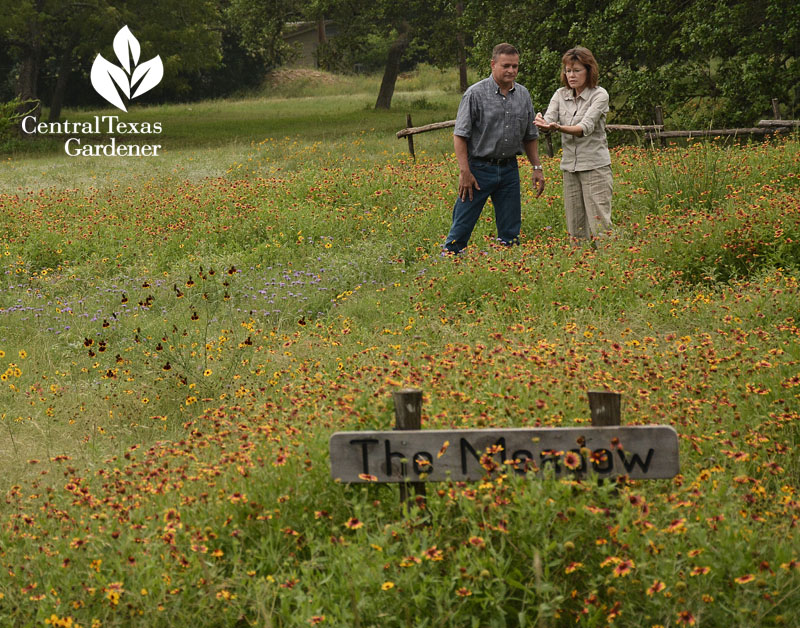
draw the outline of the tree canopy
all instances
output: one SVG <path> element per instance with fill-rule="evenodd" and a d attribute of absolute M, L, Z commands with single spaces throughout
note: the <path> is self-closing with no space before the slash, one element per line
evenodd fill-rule
<path fill-rule="evenodd" d="M 751 125 L 761 117 L 771 117 L 771 98 L 779 99 L 785 117 L 797 117 L 800 98 L 800 4 L 793 0 L 527 0 L 510 3 L 493 0 L 412 0 L 400 3 L 389 0 L 163 0 L 157 4 L 142 0 L 0 0 L 3 21 L 0 31 L 0 99 L 40 99 L 57 119 L 61 105 L 97 105 L 102 101 L 85 88 L 93 57 L 110 52 L 114 33 L 127 23 L 144 48 L 162 55 L 165 76 L 154 97 L 164 100 L 212 98 L 257 85 L 268 70 L 283 63 L 291 52 L 283 37 L 289 22 L 333 20 L 338 34 L 318 48 L 318 61 L 326 70 L 353 71 L 355 67 L 385 71 L 376 106 L 389 108 L 398 72 L 422 60 L 444 67 L 456 67 L 468 48 L 471 64 L 487 72 L 492 46 L 505 40 L 521 49 L 521 82 L 530 89 L 536 108 L 543 109 L 558 84 L 561 54 L 578 44 L 590 48 L 599 61 L 602 85 L 608 89 L 617 121 L 650 122 L 654 105 L 661 105 L 672 123 L 685 126 L 716 125 Z M 467 73 L 461 64 L 462 88 Z"/>
<path fill-rule="evenodd" d="M 760 117 L 771 117 L 771 98 L 778 98 L 787 115 L 797 115 L 800 78 L 800 5 L 794 0 L 615 0 L 606 3 L 593 0 L 557 0 L 545 3 L 532 0 L 520 0 L 512 5 L 472 0 L 467 5 L 467 18 L 476 38 L 472 54 L 473 62 L 487 66 L 493 44 L 506 40 L 521 49 L 521 80 L 531 91 L 535 106 L 543 109 L 559 84 L 560 56 L 568 49 L 582 44 L 594 52 L 600 66 L 601 82 L 611 95 L 613 108 L 619 120 L 649 122 L 655 105 L 662 105 L 675 122 L 687 125 L 710 124 L 751 125 Z"/>
<path fill-rule="evenodd" d="M 164 76 L 159 89 L 162 99 L 175 99 L 187 95 L 193 75 L 220 63 L 221 40 L 220 7 L 210 0 L 164 0 L 154 3 L 143 0 L 93 0 L 82 2 L 60 2 L 52 0 L 0 0 L 0 7 L 4 20 L 0 33 L 0 43 L 8 49 L 13 64 L 8 70 L 16 79 L 15 92 L 9 96 L 19 96 L 24 100 L 41 100 L 51 106 L 51 118 L 58 117 L 62 100 L 67 99 L 70 104 L 98 104 L 103 101 L 85 88 L 93 59 L 98 53 L 113 58 L 112 44 L 115 32 L 127 24 L 144 49 L 160 55 L 164 66 Z M 83 79 L 79 89 L 69 91 L 69 78 L 75 74 Z"/>

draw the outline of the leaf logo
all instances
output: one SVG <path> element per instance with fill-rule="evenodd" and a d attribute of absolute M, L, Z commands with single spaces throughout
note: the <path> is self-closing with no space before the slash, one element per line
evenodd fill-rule
<path fill-rule="evenodd" d="M 159 55 L 139 65 L 140 44 L 126 25 L 118 31 L 113 42 L 113 49 L 122 67 L 115 65 L 98 54 L 91 69 L 91 82 L 95 90 L 112 105 L 126 112 L 127 108 L 120 94 L 131 100 L 157 86 L 163 77 L 163 64 Z"/>

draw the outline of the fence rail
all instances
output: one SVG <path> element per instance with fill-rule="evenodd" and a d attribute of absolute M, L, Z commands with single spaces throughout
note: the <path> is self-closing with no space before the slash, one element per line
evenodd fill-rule
<path fill-rule="evenodd" d="M 800 128 L 800 120 L 784 120 L 780 118 L 780 110 L 777 102 L 774 98 L 772 102 L 775 119 L 760 120 L 757 127 L 741 128 L 689 130 L 665 130 L 661 107 L 655 107 L 655 114 L 656 124 L 646 125 L 614 124 L 606 124 L 606 130 L 613 132 L 630 132 L 643 134 L 646 141 L 650 142 L 659 141 L 662 146 L 666 146 L 666 139 L 673 138 L 708 137 L 727 136 L 742 136 L 746 135 L 763 136 L 770 134 L 790 132 Z M 410 155 L 416 160 L 413 136 L 419 134 L 436 130 L 454 127 L 456 120 L 450 120 L 414 127 L 411 118 L 411 114 L 406 114 L 406 120 L 407 126 L 396 133 L 397 139 L 407 138 Z M 552 132 L 544 132 L 545 146 L 548 156 L 553 157 Z"/>
<path fill-rule="evenodd" d="M 800 120 L 788 120 L 776 119 L 774 120 L 761 120 L 758 124 L 759 127 L 777 127 L 796 128 L 800 126 Z"/>
<path fill-rule="evenodd" d="M 661 131 L 654 133 L 650 132 L 645 135 L 646 141 L 663 138 L 687 138 L 691 137 L 759 135 L 763 135 L 788 132 L 800 125 L 800 121 L 768 120 L 763 120 L 759 122 L 757 127 L 720 129 L 686 130 Z"/>
<path fill-rule="evenodd" d="M 409 127 L 402 129 L 396 133 L 397 139 L 417 134 L 445 128 L 454 127 L 456 120 L 444 121 L 416 127 Z M 612 131 L 649 132 L 657 132 L 664 129 L 664 125 L 638 125 L 616 124 L 608 124 L 605 129 Z M 776 121 L 785 123 L 787 121 Z"/>

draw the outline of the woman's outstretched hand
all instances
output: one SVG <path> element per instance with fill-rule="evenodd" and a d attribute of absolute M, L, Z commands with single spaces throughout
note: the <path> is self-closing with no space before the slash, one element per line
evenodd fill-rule
<path fill-rule="evenodd" d="M 541 113 L 537 113 L 537 114 L 534 120 L 536 127 L 544 131 L 556 131 L 558 126 L 557 122 L 548 123 L 543 117 Z"/>

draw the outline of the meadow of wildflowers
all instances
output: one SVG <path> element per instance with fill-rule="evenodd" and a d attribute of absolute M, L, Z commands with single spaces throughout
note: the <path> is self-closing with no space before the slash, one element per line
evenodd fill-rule
<path fill-rule="evenodd" d="M 8 189 L 0 195 L 0 496 L 0 625 L 16 626 L 722 626 L 795 626 L 800 615 L 800 180 L 800 141 L 795 137 L 742 146 L 710 142 L 654 149 L 622 147 L 613 150 L 616 231 L 599 249 L 571 246 L 564 236 L 558 159 L 543 159 L 549 185 L 542 200 L 524 190 L 523 242 L 512 250 L 496 246 L 491 212 L 485 214 L 465 255 L 442 258 L 439 247 L 448 227 L 457 167 L 446 134 L 419 140 L 428 150 L 412 163 L 389 131 L 350 132 L 321 141 L 314 133 L 264 137 L 213 176 L 194 178 L 171 171 L 118 177 L 93 186 Z M 622 392 L 625 424 L 672 424 L 680 436 L 681 473 L 675 479 L 598 485 L 590 478 L 526 480 L 501 470 L 474 484 L 430 484 L 427 497 L 403 512 L 395 486 L 337 484 L 329 478 L 327 442 L 333 431 L 392 427 L 391 391 L 405 385 L 424 390 L 424 427 L 578 426 L 589 422 L 587 389 Z"/>

